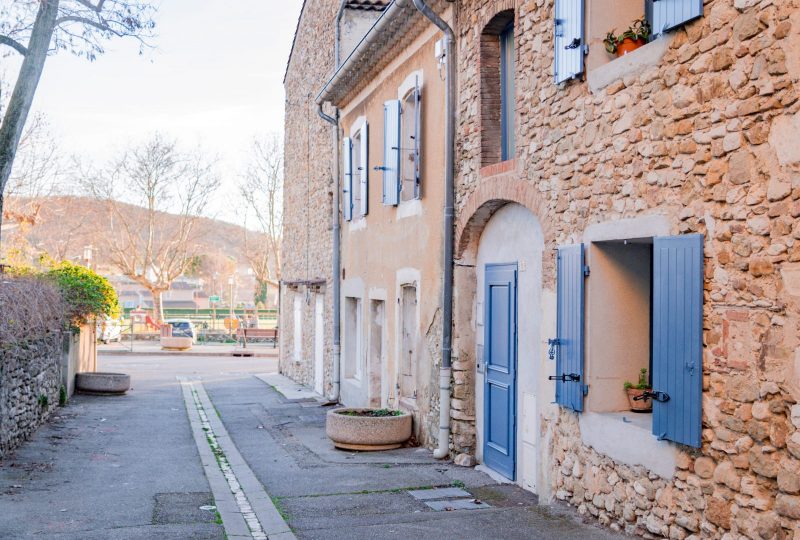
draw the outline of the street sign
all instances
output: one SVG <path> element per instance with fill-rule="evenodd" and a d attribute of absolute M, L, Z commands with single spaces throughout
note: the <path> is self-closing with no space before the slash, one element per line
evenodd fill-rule
<path fill-rule="evenodd" d="M 209 296 L 209 301 L 213 303 L 218 303 L 220 300 L 220 296 L 216 295 L 213 295 Z"/>

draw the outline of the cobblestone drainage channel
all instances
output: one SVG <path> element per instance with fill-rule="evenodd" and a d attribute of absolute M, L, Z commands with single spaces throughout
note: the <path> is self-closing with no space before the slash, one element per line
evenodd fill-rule
<path fill-rule="evenodd" d="M 192 396 L 199 415 L 202 428 L 205 433 L 206 439 L 229 486 L 254 540 L 268 540 L 267 535 L 264 531 L 246 495 L 242 489 L 225 454 L 220 447 L 207 415 L 201 403 L 196 390 L 192 384 L 191 390 Z"/>

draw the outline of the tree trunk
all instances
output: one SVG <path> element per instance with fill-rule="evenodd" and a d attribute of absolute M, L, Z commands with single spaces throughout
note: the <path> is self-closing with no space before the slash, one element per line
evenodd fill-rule
<path fill-rule="evenodd" d="M 153 298 L 153 310 L 155 318 L 157 323 L 162 323 L 164 319 L 163 302 L 163 290 L 159 289 L 152 289 L 151 287 L 150 291 Z"/>
<path fill-rule="evenodd" d="M 54 30 L 59 6 L 59 0 L 40 0 L 39 9 L 34 23 L 26 53 L 20 69 L 16 83 L 0 128 L 0 192 L 4 192 L 9 178 L 19 142 L 23 131 L 42 72 Z M 0 209 L 0 225 L 2 225 L 2 209 Z"/>

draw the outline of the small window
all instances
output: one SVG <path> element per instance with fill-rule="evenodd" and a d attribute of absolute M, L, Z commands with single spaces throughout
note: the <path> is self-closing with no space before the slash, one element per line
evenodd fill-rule
<path fill-rule="evenodd" d="M 407 201 L 419 198 L 420 192 L 419 172 L 420 166 L 419 161 L 420 113 L 419 90 L 416 86 L 404 96 L 401 105 L 401 153 L 400 157 L 401 179 L 401 201 Z"/>
<path fill-rule="evenodd" d="M 501 161 L 513 159 L 515 152 L 515 134 L 514 130 L 515 102 L 515 69 L 514 28 L 513 24 L 509 24 L 500 34 L 500 59 L 501 131 Z"/>

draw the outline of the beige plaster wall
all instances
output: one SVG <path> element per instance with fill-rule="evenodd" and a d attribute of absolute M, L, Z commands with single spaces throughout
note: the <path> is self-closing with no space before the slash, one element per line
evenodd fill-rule
<path fill-rule="evenodd" d="M 385 325 L 384 378 L 381 385 L 388 394 L 383 397 L 391 407 L 401 405 L 414 409 L 418 436 L 425 443 L 430 443 L 436 432 L 436 420 L 433 413 L 438 396 L 435 365 L 439 359 L 442 249 L 443 167 L 444 88 L 434 56 L 435 39 L 428 34 L 411 43 L 405 51 L 398 51 L 397 57 L 407 57 L 405 61 L 388 67 L 351 101 L 342 104 L 341 125 L 343 136 L 349 136 L 353 123 L 363 117 L 369 124 L 369 212 L 364 218 L 356 217 L 352 223 L 343 222 L 342 243 L 343 294 L 348 295 L 348 282 L 356 278 L 362 282 L 360 288 L 365 298 L 362 309 L 369 309 L 369 291 L 377 290 L 386 295 Z M 398 90 L 408 76 L 416 71 L 422 72 L 421 126 L 421 199 L 396 206 L 382 206 L 382 174 L 373 167 L 383 163 L 383 107 L 385 101 L 399 98 Z M 402 283 L 414 278 L 418 274 L 418 396 L 415 404 L 406 400 L 400 405 L 397 394 L 399 326 L 398 296 Z M 369 401 L 368 374 L 359 388 L 345 388 L 349 381 L 343 382 L 343 393 L 364 404 Z M 370 336 L 369 316 L 362 317 L 363 336 Z M 380 365 L 368 357 L 364 365 Z M 376 350 L 365 343 L 362 350 Z"/>

